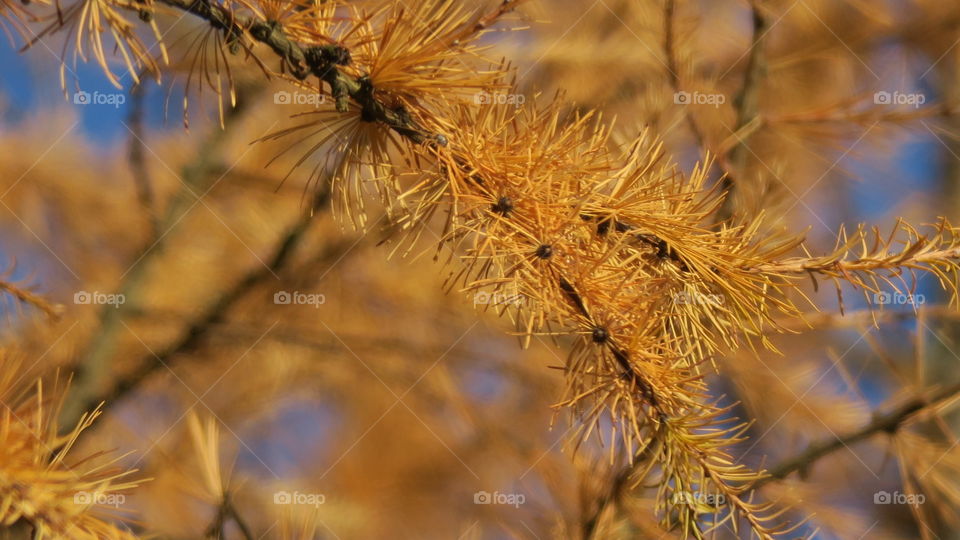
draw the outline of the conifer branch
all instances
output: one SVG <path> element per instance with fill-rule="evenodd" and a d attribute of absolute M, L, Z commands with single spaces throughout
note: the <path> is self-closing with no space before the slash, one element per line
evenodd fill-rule
<path fill-rule="evenodd" d="M 362 107 L 366 119 L 383 123 L 417 144 L 426 140 L 426 135 L 401 108 L 388 108 L 375 99 L 371 87 L 362 78 L 352 77 L 339 70 L 337 66 L 349 65 L 351 61 L 350 51 L 336 44 L 303 47 L 287 36 L 282 25 L 245 16 L 235 15 L 222 6 L 205 0 L 159 0 L 166 5 L 192 14 L 208 22 L 227 36 L 238 36 L 247 35 L 269 47 L 293 77 L 303 80 L 313 75 L 326 82 L 330 87 L 338 111 L 347 112 L 347 98 L 352 99 Z"/>
<path fill-rule="evenodd" d="M 322 90 L 325 82 L 335 105 L 300 115 L 312 119 L 263 138 L 268 141 L 299 133 L 309 148 L 293 169 L 320 154 L 327 160 L 312 166 L 311 180 L 329 174 L 347 211 L 363 214 L 364 186 L 373 185 L 390 211 L 402 212 L 398 228 L 413 235 L 435 215 L 445 216 L 442 243 L 466 263 L 450 283 L 467 291 L 517 291 L 525 304 L 507 311 L 526 340 L 536 335 L 568 335 L 574 342 L 564 368 L 568 380 L 563 404 L 582 422 L 573 440 L 579 444 L 610 423 L 617 447 L 633 457 L 637 446 L 645 448 L 637 475 L 658 488 L 657 513 L 666 528 L 682 527 L 684 533 L 701 538 L 706 514 L 724 522 L 747 522 L 754 534 L 765 539 L 787 534 L 800 526 L 773 523 L 783 512 L 751 500 L 748 491 L 766 477 L 732 461 L 728 448 L 742 440 L 747 426 L 730 421 L 730 409 L 709 402 L 704 366 L 719 352 L 760 336 L 776 314 L 800 315 L 789 294 L 803 274 L 820 275 L 872 291 L 913 270 L 933 273 L 956 299 L 960 234 L 944 220 L 925 236 L 901 222 L 888 239 L 859 229 L 826 257 L 785 258 L 803 244 L 801 238 L 766 232 L 761 217 L 729 224 L 729 202 L 705 187 L 708 164 L 685 176 L 663 159 L 662 144 L 644 134 L 621 146 L 610 143 L 610 127 L 591 112 L 574 111 L 558 97 L 553 102 L 510 110 L 463 99 L 470 92 L 506 86 L 504 64 L 484 72 L 450 66 L 462 57 L 479 57 L 476 38 L 521 0 L 505 0 L 488 14 L 474 14 L 449 1 L 403 9 L 395 5 L 369 18 L 351 10 L 350 29 L 341 34 L 316 31 L 309 43 L 279 18 L 204 0 L 157 0 L 165 6 L 192 14 L 207 22 L 224 41 L 253 53 L 246 39 L 267 46 L 280 61 L 280 73 L 304 87 L 313 76 Z M 195 348 L 212 327 L 221 323 L 238 298 L 268 275 L 258 267 L 221 295 L 168 347 L 98 394 L 113 341 L 120 311 L 114 311 L 81 374 L 84 407 L 121 398 L 175 356 Z M 763 74 L 762 39 L 768 24 L 754 3 L 753 47 L 736 107 L 738 133 L 758 116 L 757 94 Z M 681 91 L 674 0 L 665 0 L 664 41 L 670 85 Z M 279 270 L 308 227 L 304 217 L 277 247 L 267 271 Z M 691 491 L 723 495 L 723 504 L 707 510 L 682 498 Z M 743 144 L 718 158 L 731 183 L 729 158 L 743 175 Z M 701 147 L 708 143 L 691 113 L 683 111 Z M 835 450 L 833 442 L 811 450 L 815 459 Z M 582 530 L 589 534 L 597 524 L 589 519 Z M 339 44 L 335 35 L 355 36 Z M 413 188 L 400 182 L 415 176 Z"/>
<path fill-rule="evenodd" d="M 336 44 L 303 47 L 286 34 L 281 24 L 233 14 L 221 5 L 204 0 L 159 0 L 168 6 L 193 14 L 221 30 L 228 36 L 248 35 L 270 47 L 293 77 L 303 81 L 312 74 L 328 84 L 338 112 L 346 112 L 348 108 L 347 100 L 351 99 L 360 106 L 365 121 L 382 123 L 416 144 L 437 140 L 438 135 L 430 133 L 416 123 L 402 106 L 387 107 L 375 97 L 374 89 L 365 77 L 352 77 L 337 67 L 351 64 L 351 53 L 347 48 Z M 479 19 L 463 32 L 463 37 L 483 31 L 500 18 L 513 10 L 525 0 L 502 0 L 494 10 Z"/>
<path fill-rule="evenodd" d="M 0 294 L 7 294 L 21 304 L 31 306 L 39 310 L 51 319 L 55 319 L 59 317 L 63 310 L 62 306 L 50 302 L 32 290 L 30 286 L 19 285 L 13 281 L 6 278 L 12 274 L 15 269 L 15 264 L 0 277 Z"/>
<path fill-rule="evenodd" d="M 960 246 L 943 249 L 933 250 L 918 254 L 912 254 L 908 252 L 892 254 L 884 258 L 865 257 L 848 260 L 839 260 L 834 257 L 797 257 L 774 262 L 761 264 L 750 268 L 750 271 L 773 274 L 799 274 L 818 273 L 833 277 L 847 276 L 856 272 L 866 272 L 882 270 L 894 270 L 898 268 L 909 268 L 920 269 L 930 265 L 960 259 Z"/>

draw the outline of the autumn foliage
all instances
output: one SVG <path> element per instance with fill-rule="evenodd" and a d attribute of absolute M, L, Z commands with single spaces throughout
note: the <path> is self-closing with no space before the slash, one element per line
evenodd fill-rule
<path fill-rule="evenodd" d="M 207 537 L 212 538 L 485 537 L 495 531 L 530 538 L 938 537 L 957 526 L 959 456 L 951 408 L 960 388 L 950 367 L 960 276 L 955 108 L 957 52 L 945 41 L 960 25 L 960 10 L 918 1 L 898 7 L 821 1 L 713 3 L 660 0 L 629 2 L 303 0 L 4 0 L 0 15 L 7 37 L 32 60 L 41 48 L 58 57 L 60 89 L 77 108 L 127 102 L 124 136 L 97 173 L 82 138 L 65 129 L 63 146 L 29 166 L 16 154 L 63 125 L 62 102 L 3 134 L 5 182 L 10 270 L 0 283 L 10 327 L 0 375 L 0 520 L 14 536 L 45 538 Z M 862 150 L 878 164 L 918 131 L 947 155 L 942 187 L 887 185 L 845 165 Z M 878 213 L 881 224 L 861 224 L 844 200 L 848 172 L 879 193 L 946 192 Z M 874 63 L 901 52 L 912 78 L 931 88 L 898 87 Z M 77 70 L 95 64 L 114 93 L 92 92 Z M 146 120 L 155 105 L 178 125 L 158 128 Z M 827 177 L 837 200 L 809 195 Z M 12 260 L 31 265 L 60 265 L 30 277 Z M 897 331 L 909 335 L 893 345 L 882 340 Z"/>

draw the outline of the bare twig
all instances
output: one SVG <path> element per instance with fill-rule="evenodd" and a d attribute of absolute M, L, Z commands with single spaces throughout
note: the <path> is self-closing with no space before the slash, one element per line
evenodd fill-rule
<path fill-rule="evenodd" d="M 241 517 L 232 501 L 227 501 L 227 510 L 230 517 L 231 517 L 245 539 L 246 540 L 254 540 L 255 536 L 253 535 L 246 522 Z"/>
<path fill-rule="evenodd" d="M 63 425 L 71 425 L 85 410 L 100 403 L 95 397 L 104 393 L 110 371 L 110 362 L 116 348 L 117 336 L 122 326 L 122 320 L 130 309 L 137 304 L 153 261 L 158 257 L 169 240 L 169 235 L 161 235 L 145 243 L 117 290 L 117 294 L 123 295 L 125 302 L 116 306 L 106 305 L 101 309 L 99 330 L 79 356 L 73 386 L 62 412 Z M 194 192 L 201 183 L 213 176 L 209 174 L 217 149 L 225 139 L 225 131 L 217 130 L 205 145 L 205 149 L 192 164 L 183 168 L 182 187 L 174 199 L 161 222 L 161 229 L 165 231 L 177 223 L 196 196 Z M 227 120 L 236 118 L 244 112 L 246 99 L 238 101 L 238 107 L 231 109 Z"/>
<path fill-rule="evenodd" d="M 138 368 L 113 382 L 103 391 L 85 399 L 76 410 L 83 411 L 103 403 L 107 406 L 111 406 L 133 391 L 146 379 L 170 364 L 173 358 L 196 348 L 211 329 L 220 324 L 231 308 L 250 291 L 284 269 L 309 228 L 315 209 L 326 203 L 329 198 L 329 189 L 323 189 L 315 199 L 315 204 L 279 239 L 272 256 L 266 265 L 259 265 L 250 271 L 229 289 L 223 292 L 205 308 L 202 314 L 185 328 L 178 339 L 162 350 L 143 359 Z M 325 253 L 328 259 L 341 256 L 353 243 L 344 240 L 326 248 Z"/>
<path fill-rule="evenodd" d="M 806 470 L 818 460 L 842 448 L 853 445 L 879 433 L 894 433 L 909 420 L 931 407 L 942 402 L 957 398 L 960 394 L 960 382 L 935 391 L 927 398 L 915 398 L 884 414 L 876 416 L 873 421 L 861 428 L 847 434 L 830 438 L 810 445 L 807 450 L 796 456 L 788 459 L 767 471 L 767 475 L 755 482 L 751 487 L 755 489 L 775 480 L 783 479 L 795 472 Z"/>
<path fill-rule="evenodd" d="M 766 65 L 763 40 L 768 28 L 767 22 L 757 4 L 757 0 L 752 0 L 751 5 L 753 28 L 750 52 L 742 86 L 734 101 L 737 113 L 734 135 L 738 140 L 729 153 L 728 162 L 730 167 L 721 181 L 721 188 L 726 194 L 717 215 L 718 222 L 732 217 L 735 185 L 729 173 L 733 171 L 740 177 L 744 177 L 747 154 L 744 128 L 753 123 L 758 116 L 759 106 L 759 91 L 766 73 Z"/>
<path fill-rule="evenodd" d="M 676 5 L 674 0 L 665 0 L 664 9 L 664 49 L 669 82 L 675 95 L 683 91 L 683 82 L 680 75 L 681 69 L 676 55 L 675 20 Z M 698 148 L 705 152 L 711 151 L 712 149 L 705 133 L 688 107 L 681 107 L 681 113 L 685 120 Z M 727 155 L 719 152 L 713 152 L 715 163 L 719 171 L 723 189 L 728 189 L 732 184 L 732 167 L 728 160 Z"/>
<path fill-rule="evenodd" d="M 682 82 L 680 76 L 680 68 L 676 56 L 676 42 L 674 29 L 675 23 L 675 0 L 665 0 L 664 11 L 664 50 L 669 81 L 674 94 L 682 91 Z M 688 112 L 687 108 L 683 107 L 682 112 L 691 132 L 700 148 L 706 149 L 706 138 L 693 115 Z"/>
<path fill-rule="evenodd" d="M 206 538 L 219 540 L 224 538 L 224 529 L 228 520 L 232 520 L 239 530 L 245 540 L 254 540 L 254 536 L 246 523 L 240 516 L 231 498 L 229 493 L 224 493 L 222 503 L 218 506 L 214 519 L 205 531 L 204 536 Z"/>
<path fill-rule="evenodd" d="M 152 184 L 145 156 L 145 140 L 146 136 L 143 125 L 145 112 L 144 105 L 145 82 L 131 87 L 130 92 L 131 103 L 127 127 L 131 134 L 128 144 L 128 159 L 137 194 L 139 204 L 146 214 L 149 230 L 148 238 L 155 239 L 161 236 L 161 226 L 157 215 Z"/>

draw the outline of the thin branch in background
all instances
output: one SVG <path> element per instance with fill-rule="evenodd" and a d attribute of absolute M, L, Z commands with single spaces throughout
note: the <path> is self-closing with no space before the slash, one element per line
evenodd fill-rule
<path fill-rule="evenodd" d="M 941 406 L 948 402 L 960 398 L 960 382 L 935 391 L 928 398 L 914 398 L 887 413 L 876 416 L 870 423 L 855 431 L 811 444 L 808 449 L 796 456 L 786 459 L 767 471 L 767 475 L 752 484 L 751 489 L 756 489 L 770 482 L 783 479 L 795 472 L 803 473 L 820 459 L 843 448 L 853 445 L 879 433 L 893 434 L 910 420 L 932 408 Z"/>
<path fill-rule="evenodd" d="M 129 92 L 130 98 L 130 109 L 127 120 L 127 127 L 130 132 L 128 144 L 128 161 L 135 186 L 138 203 L 145 213 L 149 228 L 148 238 L 155 239 L 159 238 L 162 234 L 148 165 L 145 154 L 146 149 L 144 123 L 145 110 L 144 105 L 146 90 L 146 79 L 141 79 L 141 83 L 132 86 Z"/>
<path fill-rule="evenodd" d="M 131 372 L 110 382 L 108 386 L 99 393 L 88 397 L 78 405 L 76 410 L 83 411 L 103 403 L 105 407 L 115 406 L 125 397 L 134 391 L 150 376 L 171 364 L 172 359 L 196 348 L 213 328 L 222 323 L 229 310 L 246 295 L 284 270 L 307 232 L 318 209 L 328 202 L 330 194 L 329 189 L 323 189 L 317 192 L 314 204 L 276 243 L 272 257 L 266 265 L 257 265 L 231 287 L 223 292 L 205 307 L 201 315 L 186 327 L 174 342 L 159 352 L 147 356 L 140 361 L 140 365 Z M 323 248 L 322 259 L 329 261 L 336 260 L 349 250 L 356 242 L 341 240 Z"/>
<path fill-rule="evenodd" d="M 764 38 L 768 30 L 768 24 L 758 4 L 759 0 L 752 0 L 750 4 L 751 8 L 753 29 L 749 56 L 742 86 L 734 101 L 737 114 L 734 135 L 737 139 L 730 151 L 727 160 L 729 167 L 725 176 L 721 179 L 721 188 L 726 194 L 716 220 L 721 221 L 731 218 L 734 212 L 735 186 L 730 173 L 734 171 L 741 180 L 746 174 L 747 150 L 746 143 L 748 126 L 753 126 L 759 117 L 759 96 L 762 82 L 766 75 L 767 65 L 764 50 Z"/>
<path fill-rule="evenodd" d="M 62 411 L 66 426 L 89 409 L 89 404 L 98 405 L 94 397 L 103 393 L 107 386 L 111 365 L 123 319 L 129 310 L 139 303 L 151 267 L 169 241 L 170 236 L 161 232 L 159 236 L 152 237 L 146 242 L 133 260 L 117 289 L 117 294 L 123 296 L 125 303 L 116 306 L 106 305 L 101 308 L 100 314 L 99 329 L 89 342 L 85 350 L 78 355 L 76 373 L 70 395 Z M 210 172 L 214 166 L 218 150 L 226 140 L 228 131 L 215 129 L 194 161 L 183 168 L 181 181 L 182 185 L 160 223 L 159 231 L 167 231 L 175 225 L 197 197 L 196 191 L 204 192 L 203 183 L 215 178 Z M 225 121 L 231 122 L 245 114 L 247 99 L 240 99 L 237 107 L 230 110 Z M 258 90 L 253 90 L 249 97 L 251 101 Z"/>
<path fill-rule="evenodd" d="M 673 93 L 677 95 L 684 91 L 680 65 L 676 52 L 677 46 L 675 34 L 676 16 L 676 5 L 675 0 L 665 0 L 664 9 L 664 51 L 666 59 L 668 77 Z M 701 151 L 708 152 L 713 150 L 706 135 L 688 106 L 681 106 L 681 113 L 686 121 L 697 146 Z M 719 170 L 723 190 L 732 187 L 732 166 L 727 160 L 729 156 L 720 152 L 712 152 L 715 160 L 715 164 Z M 721 221 L 722 214 L 717 213 L 716 220 Z M 730 193 L 724 199 L 730 199 Z"/>
<path fill-rule="evenodd" d="M 226 524 L 232 520 L 239 530 L 245 540 L 253 540 L 256 538 L 251 531 L 249 527 L 241 517 L 230 497 L 229 493 L 224 493 L 222 502 L 217 508 L 214 519 L 204 533 L 204 537 L 209 539 L 220 540 L 225 538 L 224 531 Z"/>
<path fill-rule="evenodd" d="M 680 67 L 676 56 L 675 19 L 675 13 L 676 9 L 675 0 L 665 0 L 664 11 L 664 51 L 666 59 L 668 79 L 675 94 L 684 91 L 680 75 Z M 681 113 L 684 117 L 700 149 L 707 149 L 706 138 L 693 115 L 689 112 L 687 107 L 681 107 Z"/>
<path fill-rule="evenodd" d="M 0 274 L 0 295 L 6 294 L 13 298 L 16 302 L 15 310 L 19 309 L 21 305 L 31 306 L 41 311 L 50 319 L 57 319 L 63 311 L 62 305 L 52 303 L 32 290 L 32 286 L 28 284 L 23 284 L 23 280 L 17 280 L 13 279 L 13 275 L 16 271 L 16 262 L 14 261 L 7 269 Z M 8 305 L 4 300 L 0 305 L 5 313 L 9 313 Z"/>

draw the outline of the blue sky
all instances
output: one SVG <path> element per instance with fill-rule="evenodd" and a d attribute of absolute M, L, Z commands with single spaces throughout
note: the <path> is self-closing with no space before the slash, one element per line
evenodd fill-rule
<path fill-rule="evenodd" d="M 76 108 L 81 118 L 80 127 L 94 145 L 105 149 L 125 140 L 127 131 L 123 124 L 129 113 L 129 103 L 123 103 L 116 107 L 110 106 L 85 107 L 73 103 L 72 95 L 78 86 L 75 79 L 79 79 L 79 89 L 92 94 L 123 94 L 117 101 L 124 101 L 133 79 L 124 75 L 121 82 L 124 86 L 123 90 L 116 89 L 103 74 L 99 66 L 92 63 L 79 63 L 75 70 L 67 69 L 68 97 L 64 97 L 59 80 L 59 40 L 51 40 L 49 48 L 40 43 L 22 54 L 6 40 L 0 40 L 0 64 L 4 69 L 5 77 L 0 78 L 0 91 L 7 106 L 5 122 L 15 122 L 24 118 L 39 107 L 46 107 L 53 103 L 61 103 Z M 163 110 L 164 92 L 160 92 L 156 84 L 148 83 L 148 103 L 146 120 L 149 126 L 156 128 L 164 126 Z M 172 116 L 173 120 L 166 122 L 167 126 L 180 127 L 179 109 Z M 115 71 L 120 76 L 125 70 L 120 69 Z"/>

